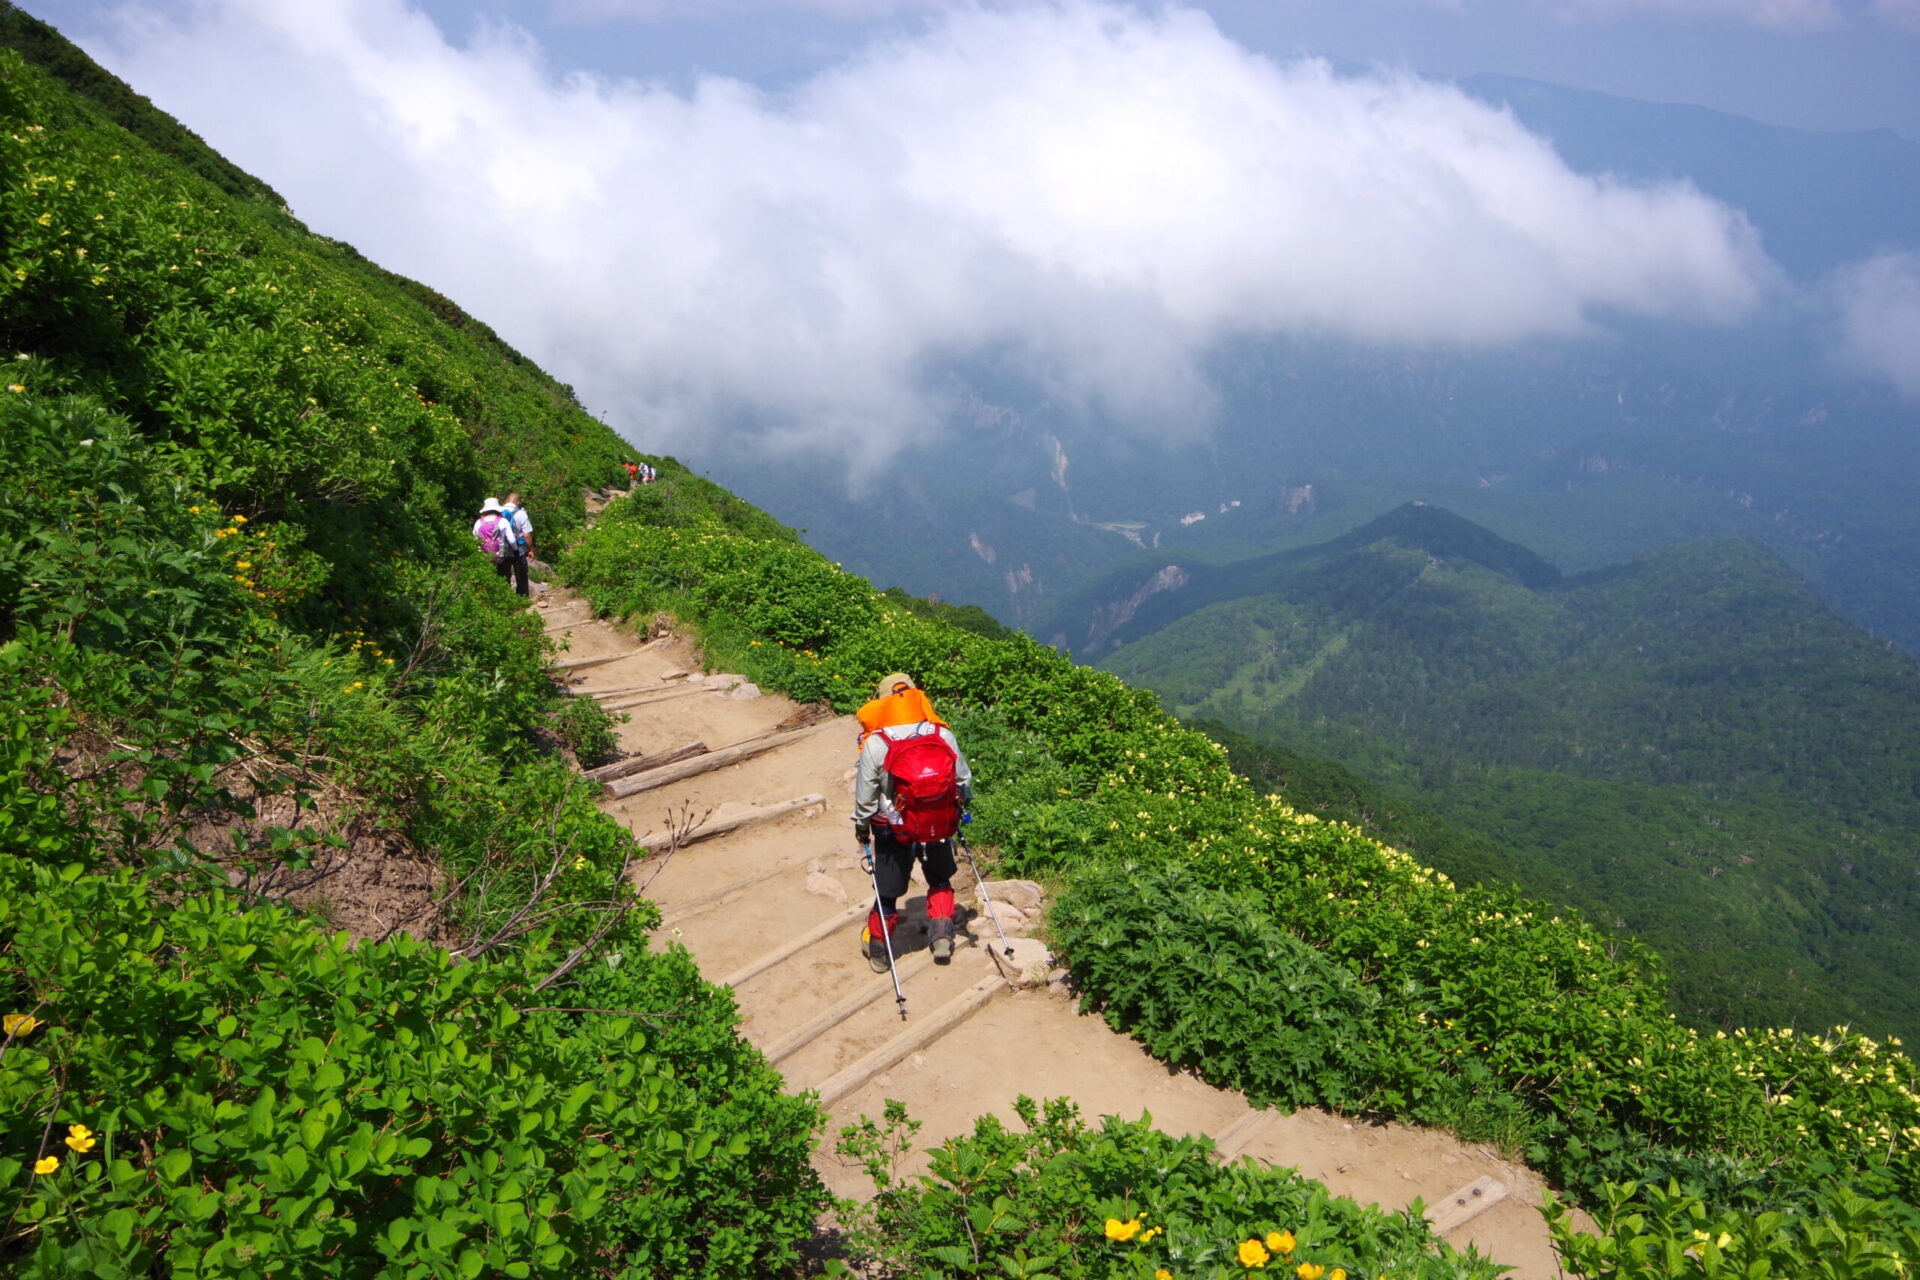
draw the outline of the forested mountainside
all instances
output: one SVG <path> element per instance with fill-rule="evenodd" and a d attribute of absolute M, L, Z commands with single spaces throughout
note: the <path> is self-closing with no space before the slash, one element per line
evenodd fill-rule
<path fill-rule="evenodd" d="M 1116 635 L 1140 637 L 1105 660 L 1121 676 L 1159 691 L 1172 711 L 1218 721 L 1257 742 L 1341 762 L 1404 804 L 1425 808 L 1482 843 L 1413 845 L 1457 873 L 1510 879 L 1534 893 L 1578 904 L 1612 927 L 1654 943 L 1669 959 L 1683 1012 L 1704 1028 L 1762 1021 L 1814 1025 L 1839 1020 L 1902 1036 L 1920 1028 L 1912 938 L 1920 923 L 1919 799 L 1910 764 L 1920 757 L 1920 668 L 1827 610 L 1769 553 L 1746 541 L 1704 542 L 1563 580 L 1539 559 L 1437 508 L 1408 506 L 1333 542 L 1225 569 L 1196 569 L 1187 586 L 1152 597 Z"/>
<path fill-rule="evenodd" d="M 553 650 L 465 534 L 478 494 L 520 485 L 564 574 L 612 615 L 673 611 L 716 659 L 772 688 L 846 708 L 884 671 L 916 670 L 960 722 L 982 779 L 976 828 L 1010 871 L 1046 876 L 1062 890 L 1053 926 L 1089 1004 L 1168 1061 L 1282 1107 L 1315 1102 L 1442 1125 L 1525 1152 L 1601 1218 L 1601 1236 L 1562 1235 L 1577 1274 L 1690 1275 L 1696 1258 L 1783 1274 L 1896 1275 L 1916 1248 L 1920 1076 L 1900 1049 L 1845 1030 L 1698 1035 L 1671 1019 L 1659 960 L 1546 902 L 1453 882 L 1361 832 L 1260 794 L 1142 692 L 973 618 L 888 597 L 809 550 L 779 523 L 661 458 L 662 481 L 584 530 L 579 488 L 612 480 L 621 445 L 554 384 L 445 304 L 307 231 L 270 202 L 203 177 L 190 140 L 128 94 L 141 137 L 30 60 L 0 49 L 0 439 L 0 735 L 0 1194 L 9 1210 L 0 1266 L 22 1275 L 720 1277 L 791 1275 L 826 1203 L 810 1166 L 820 1114 L 738 1039 L 731 998 L 701 981 L 682 952 L 644 945 L 653 910 L 629 891 L 634 838 L 597 812 L 570 761 L 605 744 L 606 721 L 542 677 Z M 989 1119 L 881 1206 L 869 1258 L 922 1277 L 1032 1273 L 1220 1277 L 1281 1257 L 1304 1275 L 1476 1280 L 1490 1272 L 1407 1219 L 1335 1201 L 1286 1171 L 1224 1166 L 1138 1122 L 1081 1127 L 1051 1106 L 1022 1134 Z"/>

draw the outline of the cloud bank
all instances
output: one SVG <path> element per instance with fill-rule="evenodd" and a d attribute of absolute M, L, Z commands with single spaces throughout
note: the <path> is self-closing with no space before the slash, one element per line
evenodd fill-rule
<path fill-rule="evenodd" d="M 1838 356 L 1846 365 L 1889 380 L 1904 397 L 1920 401 L 1920 252 L 1884 253 L 1836 272 L 1831 291 L 1839 332 Z"/>
<path fill-rule="evenodd" d="M 894 441 L 942 426 L 955 362 L 986 352 L 1043 388 L 1057 406 L 1153 433 L 1193 419 L 1209 397 L 1202 362 L 1218 341 L 1247 333 L 1307 333 L 1386 343 L 1493 344 L 1590 331 L 1619 314 L 1733 321 L 1755 308 L 1772 274 L 1744 217 L 1686 187 L 1644 188 L 1577 174 L 1508 116 L 1441 84 L 1393 73 L 1344 78 L 1315 60 L 1278 64 L 1243 51 L 1194 10 L 1141 11 L 1084 0 L 1040 7 L 957 9 L 777 96 L 717 77 L 683 92 L 654 84 L 552 74 L 527 36 L 499 26 L 458 47 L 403 0 L 199 0 L 183 12 L 128 6 L 99 56 L 118 73 L 287 196 L 308 223 L 451 295 L 573 386 L 633 440 L 682 447 L 719 426 L 752 429 L 774 444 L 836 449 L 871 465 Z"/>

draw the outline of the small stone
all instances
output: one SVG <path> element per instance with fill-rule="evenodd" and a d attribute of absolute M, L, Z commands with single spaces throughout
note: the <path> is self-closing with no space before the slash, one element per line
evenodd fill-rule
<path fill-rule="evenodd" d="M 1001 927 L 1011 934 L 1024 931 L 1030 927 L 1030 921 L 1028 915 L 1017 907 L 996 902 L 995 911 Z M 983 908 L 982 915 L 986 914 Z"/>
<path fill-rule="evenodd" d="M 727 692 L 726 696 L 732 700 L 750 700 L 757 699 L 762 696 L 762 692 L 758 686 L 750 682 L 743 682 Z"/>
<path fill-rule="evenodd" d="M 844 886 L 837 880 L 821 871 L 809 872 L 803 884 L 804 891 L 840 903 L 848 902 L 848 893 Z"/>
<path fill-rule="evenodd" d="M 989 880 L 984 887 L 996 903 L 1014 906 L 1025 912 L 1032 913 L 1038 910 L 1044 899 L 1044 892 L 1038 884 L 1029 880 Z"/>
<path fill-rule="evenodd" d="M 996 965 L 1009 983 L 1021 987 L 1036 987 L 1045 985 L 1054 966 L 1052 955 L 1044 945 L 1036 940 L 1027 938 L 1014 938 L 1008 943 L 1013 953 L 1010 958 L 995 940 L 986 943 Z"/>

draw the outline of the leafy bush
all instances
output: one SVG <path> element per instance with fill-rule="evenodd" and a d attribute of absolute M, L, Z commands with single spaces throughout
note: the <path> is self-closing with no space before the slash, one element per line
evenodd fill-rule
<path fill-rule="evenodd" d="M 622 998 L 621 1014 L 553 1011 L 540 986 L 563 954 L 537 946 L 467 965 L 409 939 L 353 947 L 292 914 L 211 893 L 165 902 L 129 873 L 96 876 L 0 858 L 0 1002 L 11 1014 L 0 1075 L 0 1187 L 17 1230 L 7 1250 L 19 1275 L 299 1275 L 732 1276 L 776 1273 L 821 1200 L 804 1156 L 815 1118 L 806 1104 L 782 1097 L 772 1071 L 743 1069 L 725 998 L 701 988 L 682 958 L 629 956 L 620 981 L 587 986 Z M 702 1037 L 678 1029 L 674 1057 L 652 1047 L 653 1025 L 671 1027 L 697 1002 Z M 722 1071 L 726 1095 L 701 1078 L 709 1060 Z"/>
<path fill-rule="evenodd" d="M 1920 1257 L 1920 1216 L 1911 1204 L 1871 1199 L 1841 1188 L 1804 1213 L 1714 1211 L 1699 1197 L 1670 1184 L 1608 1184 L 1603 1202 L 1596 1210 L 1597 1234 L 1578 1229 L 1563 1206 L 1550 1199 L 1547 1210 L 1557 1251 L 1568 1274 L 1590 1280 L 1665 1280 L 1670 1277 L 1739 1280 L 1757 1276 L 1822 1277 L 1826 1280 L 1898 1280 L 1910 1274 L 1911 1258 Z"/>
<path fill-rule="evenodd" d="M 968 1276 L 1136 1280 L 1227 1280 L 1266 1270 L 1303 1277 L 1401 1277 L 1405 1280 L 1492 1280 L 1503 1268 L 1438 1241 L 1415 1211 L 1391 1214 L 1338 1197 L 1289 1170 L 1264 1167 L 1249 1159 L 1225 1165 L 1215 1162 L 1208 1138 L 1170 1138 L 1141 1121 L 1104 1117 L 1098 1130 L 1087 1127 L 1067 1100 L 1050 1100 L 1043 1109 L 1024 1096 L 1014 1104 L 1026 1131 L 1011 1130 L 991 1115 L 978 1120 L 971 1135 L 951 1140 L 931 1153 L 929 1175 L 909 1181 L 895 1179 L 891 1163 L 907 1150 L 913 1124 L 898 1103 L 889 1103 L 884 1126 L 869 1120 L 842 1132 L 841 1153 L 864 1160 L 879 1192 L 854 1238 L 867 1254 L 898 1273 L 938 1280 Z"/>
<path fill-rule="evenodd" d="M 562 700 L 550 716 L 550 722 L 561 741 L 585 769 L 613 762 L 620 754 L 617 733 L 617 725 L 629 717 L 607 712 L 595 698 L 574 696 Z"/>
<path fill-rule="evenodd" d="M 1215 1084 L 1242 1091 L 1257 1104 L 1295 1108 L 1306 1105 L 1354 1108 L 1369 1099 L 1381 1074 L 1368 1049 L 1379 1013 L 1379 997 L 1335 962 L 1275 924 L 1252 899 L 1215 890 L 1184 890 L 1164 867 L 1118 865 L 1107 879 L 1078 882 L 1048 915 L 1056 940 L 1073 958 L 1076 978 L 1116 1029 L 1134 1034 L 1156 1056 L 1175 1066 L 1191 1068 Z M 1205 1000 L 1187 999 L 1184 992 L 1206 991 Z"/>

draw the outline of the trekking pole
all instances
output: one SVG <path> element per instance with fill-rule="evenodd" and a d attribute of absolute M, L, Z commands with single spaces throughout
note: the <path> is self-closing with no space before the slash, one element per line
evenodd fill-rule
<path fill-rule="evenodd" d="M 869 873 L 874 891 L 875 910 L 888 959 L 889 972 L 896 995 L 896 1003 L 901 1020 L 907 1019 L 906 1001 L 899 977 L 891 942 L 891 931 L 877 881 L 877 871 L 870 844 L 862 844 L 862 866 Z"/>
<path fill-rule="evenodd" d="M 999 920 L 984 879 L 980 872 L 970 846 L 962 832 L 956 830 L 956 837 L 966 856 L 975 878 L 977 888 L 999 935 L 1004 954 L 1010 959 L 1014 956 L 1014 951 Z M 970 821 L 970 814 L 964 814 L 962 820 L 963 824 Z"/>

